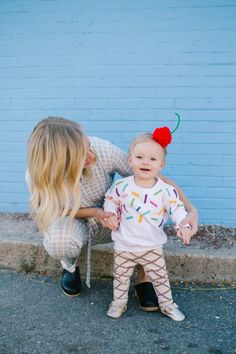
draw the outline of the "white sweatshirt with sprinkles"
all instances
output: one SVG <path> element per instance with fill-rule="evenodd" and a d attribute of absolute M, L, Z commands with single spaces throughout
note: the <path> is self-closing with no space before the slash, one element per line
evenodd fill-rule
<path fill-rule="evenodd" d="M 164 224 L 170 217 L 177 227 L 187 214 L 183 204 L 179 198 L 177 191 L 170 185 L 159 178 L 154 187 L 150 188 L 144 188 L 136 185 L 133 176 L 129 176 L 115 182 L 107 192 L 105 196 L 104 210 L 116 214 L 121 213 L 121 220 L 118 229 L 112 231 L 112 239 L 114 242 L 114 249 L 129 252 L 142 252 L 146 250 L 150 250 L 163 245 L 167 241 L 167 237 L 163 229 Z"/>

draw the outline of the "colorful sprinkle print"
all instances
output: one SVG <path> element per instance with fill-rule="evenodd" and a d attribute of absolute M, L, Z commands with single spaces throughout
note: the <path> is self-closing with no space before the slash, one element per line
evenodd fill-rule
<path fill-rule="evenodd" d="M 171 196 L 171 195 L 168 189 L 166 187 L 166 190 L 169 196 Z"/>
<path fill-rule="evenodd" d="M 131 194 L 139 198 L 141 196 L 139 194 L 135 192 L 131 192 Z"/>
<path fill-rule="evenodd" d="M 115 184 L 118 185 L 124 183 L 124 181 L 119 181 Z"/>
<path fill-rule="evenodd" d="M 126 219 L 127 220 L 133 219 L 133 216 L 127 216 Z"/>
<path fill-rule="evenodd" d="M 129 184 L 125 184 L 125 186 L 124 186 L 122 191 L 124 192 L 128 185 Z"/>
<path fill-rule="evenodd" d="M 150 213 L 152 211 L 149 210 L 145 212 L 144 211 L 143 216 L 144 216 Z"/>
<path fill-rule="evenodd" d="M 110 192 L 113 188 L 113 193 L 115 200 L 112 201 L 116 203 L 117 199 L 121 201 L 120 208 L 120 213 L 125 220 L 131 220 L 131 226 L 133 222 L 141 226 L 141 223 L 147 222 L 152 223 L 158 227 L 163 227 L 165 220 L 166 214 L 172 215 L 175 211 L 176 207 L 180 207 L 184 208 L 184 204 L 179 200 L 178 193 L 176 189 L 166 186 L 160 189 L 156 189 L 154 193 L 150 194 L 146 189 L 143 193 L 134 187 L 133 186 L 134 190 L 130 189 L 130 185 L 124 181 L 119 181 L 116 183 L 114 183 L 110 189 Z M 168 209 L 167 211 L 162 201 L 162 195 L 164 192 L 166 196 Z M 109 201 L 110 198 L 106 196 Z"/>
<path fill-rule="evenodd" d="M 160 194 L 158 193 L 162 192 L 162 189 L 159 190 L 153 194 L 155 195 Z"/>
<path fill-rule="evenodd" d="M 163 218 L 161 222 L 158 226 L 159 226 L 159 227 L 163 224 L 164 220 Z"/>
<path fill-rule="evenodd" d="M 157 207 L 157 204 L 155 202 L 151 201 L 150 202 L 153 206 Z"/>

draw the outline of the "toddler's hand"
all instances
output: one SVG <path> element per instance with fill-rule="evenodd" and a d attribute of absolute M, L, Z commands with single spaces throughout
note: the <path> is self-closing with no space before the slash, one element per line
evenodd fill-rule
<path fill-rule="evenodd" d="M 189 245 L 191 240 L 192 234 L 192 229 L 187 226 L 183 227 L 180 227 L 177 231 L 177 236 L 182 239 L 183 243 L 188 245 L 188 243 Z"/>
<path fill-rule="evenodd" d="M 181 228 L 186 226 L 186 224 L 189 224 L 191 227 L 191 237 L 197 233 L 198 229 L 198 211 L 194 206 L 192 209 L 182 221 L 180 222 L 179 227 Z"/>
<path fill-rule="evenodd" d="M 112 230 L 116 230 L 118 228 L 119 224 L 119 220 L 117 216 L 113 214 L 114 215 L 110 216 L 104 220 L 106 223 L 106 227 L 110 228 Z"/>

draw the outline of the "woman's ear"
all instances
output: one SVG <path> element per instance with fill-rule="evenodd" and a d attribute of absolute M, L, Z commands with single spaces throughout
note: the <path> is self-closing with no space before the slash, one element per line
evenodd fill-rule
<path fill-rule="evenodd" d="M 131 168 L 131 157 L 132 156 L 128 155 L 128 163 Z"/>

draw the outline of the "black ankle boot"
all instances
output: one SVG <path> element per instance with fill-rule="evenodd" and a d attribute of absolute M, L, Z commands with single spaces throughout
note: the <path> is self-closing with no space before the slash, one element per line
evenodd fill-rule
<path fill-rule="evenodd" d="M 160 308 L 159 307 L 158 298 L 157 297 L 152 283 L 150 282 L 145 282 L 143 283 L 137 284 L 134 286 L 135 290 L 135 296 L 137 299 L 139 306 L 143 311 L 149 311 L 147 312 L 156 311 Z"/>
<path fill-rule="evenodd" d="M 79 266 L 78 268 L 77 266 L 75 272 L 71 273 L 68 271 L 64 269 L 63 272 L 61 280 L 61 287 L 64 294 L 70 297 L 74 297 L 79 295 L 81 291 L 81 282 Z"/>

